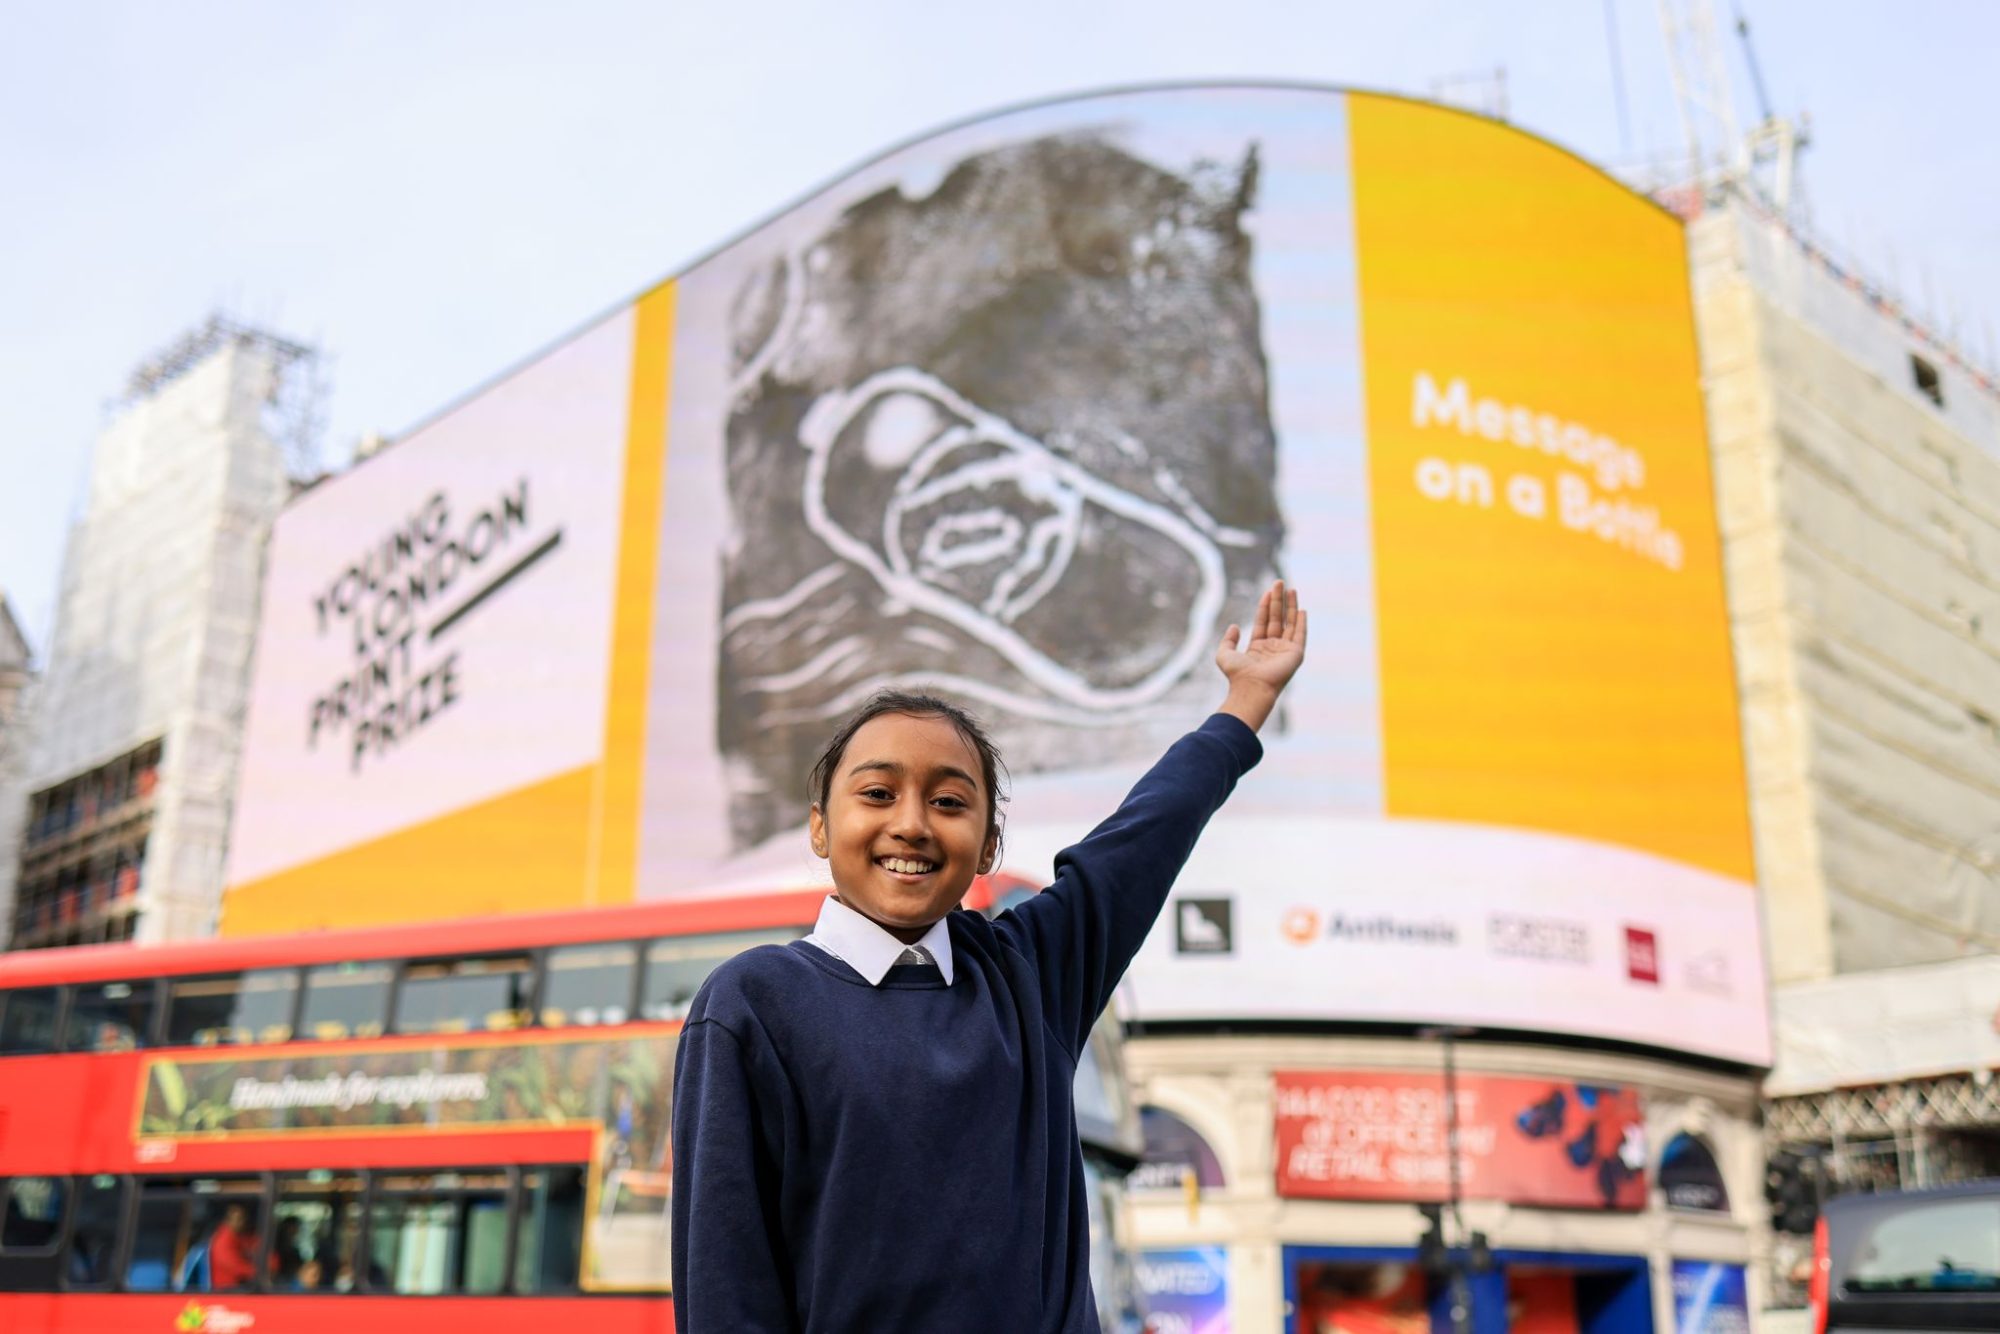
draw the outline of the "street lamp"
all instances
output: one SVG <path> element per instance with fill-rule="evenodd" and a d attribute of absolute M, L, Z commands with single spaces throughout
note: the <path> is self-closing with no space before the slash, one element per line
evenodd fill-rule
<path fill-rule="evenodd" d="M 1443 1084 L 1446 1119 L 1447 1201 L 1454 1237 L 1446 1238 L 1441 1208 L 1434 1204 L 1420 1207 L 1431 1227 L 1418 1249 L 1420 1263 L 1427 1273 L 1447 1278 L 1451 1305 L 1450 1315 L 1454 1334 L 1472 1334 L 1472 1298 L 1467 1280 L 1469 1270 L 1483 1272 L 1491 1266 L 1490 1247 L 1484 1233 L 1467 1233 L 1462 1214 L 1459 1125 L 1454 1041 L 1474 1034 L 1476 1029 L 1455 1025 L 1434 1025 L 1418 1029 L 1418 1037 L 1442 1042 Z"/>

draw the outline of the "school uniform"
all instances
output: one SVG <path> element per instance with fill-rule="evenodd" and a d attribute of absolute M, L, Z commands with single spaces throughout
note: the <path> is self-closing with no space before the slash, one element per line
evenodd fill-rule
<path fill-rule="evenodd" d="M 1038 895 L 990 921 L 975 912 L 951 912 L 923 937 L 926 962 L 907 962 L 896 938 L 830 899 L 811 938 L 749 951 L 718 968 L 694 998 L 677 1054 L 674 1086 L 673 1297 L 678 1334 L 1099 1334 L 1090 1282 L 1086 1185 L 1071 1096 L 1078 1056 L 1208 819 L 1262 753 L 1254 732 L 1235 717 L 1218 713 L 1170 747 L 1110 818 L 1057 858 L 1055 881 Z"/>

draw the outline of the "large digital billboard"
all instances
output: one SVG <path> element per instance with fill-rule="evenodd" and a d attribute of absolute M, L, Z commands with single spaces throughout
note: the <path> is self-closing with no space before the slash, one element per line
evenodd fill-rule
<path fill-rule="evenodd" d="M 888 152 L 295 504 L 276 527 L 223 926 L 230 933 L 816 883 L 803 835 L 808 765 L 839 717 L 879 684 L 925 683 L 967 699 L 990 721 L 1014 776 L 1006 865 L 1033 878 L 1112 805 L 1153 756 L 1221 698 L 1209 654 L 1274 574 L 1301 587 L 1316 624 L 1312 656 L 1265 735 L 1268 757 L 1208 833 L 1130 977 L 1129 1003 L 1147 1019 L 1446 1021 L 1618 1039 L 1762 1064 L 1770 1049 L 1744 777 L 1683 238 L 1676 220 L 1576 157 L 1507 126 L 1425 103 L 1320 89 L 1204 86 L 1082 97 L 978 120 Z M 441 592 L 423 571 L 453 542 L 465 573 Z"/>

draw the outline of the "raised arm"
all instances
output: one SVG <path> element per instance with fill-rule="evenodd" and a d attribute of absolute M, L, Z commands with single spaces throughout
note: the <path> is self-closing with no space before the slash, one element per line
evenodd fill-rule
<path fill-rule="evenodd" d="M 1130 792 L 1113 815 L 1057 857 L 1052 885 L 995 923 L 1038 959 L 1045 1010 L 1075 1055 L 1143 941 L 1204 826 L 1263 751 L 1256 735 L 1304 658 L 1307 616 L 1280 580 L 1262 594 L 1247 642 L 1236 625 L 1230 625 L 1215 658 L 1229 685 L 1219 712 L 1174 744 Z"/>

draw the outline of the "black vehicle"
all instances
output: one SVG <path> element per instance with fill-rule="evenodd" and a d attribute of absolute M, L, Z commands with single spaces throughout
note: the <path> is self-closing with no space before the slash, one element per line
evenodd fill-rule
<path fill-rule="evenodd" d="M 1947 1331 L 2000 1331 L 2000 1179 L 1931 1190 L 1849 1195 L 1828 1201 L 1817 1224 L 1811 1296 L 1817 1334 L 1884 1330 L 1918 1334 L 1940 1334 Z"/>

